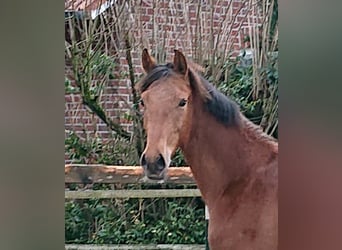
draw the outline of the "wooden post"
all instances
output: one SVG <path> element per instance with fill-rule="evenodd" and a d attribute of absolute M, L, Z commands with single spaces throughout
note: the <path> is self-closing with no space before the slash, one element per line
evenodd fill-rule
<path fill-rule="evenodd" d="M 208 236 L 208 231 L 209 217 L 209 213 L 207 205 L 205 205 L 205 220 L 206 224 L 205 222 L 206 226 L 205 237 L 206 237 L 205 242 L 205 249 L 207 250 L 211 250 L 209 249 Z"/>

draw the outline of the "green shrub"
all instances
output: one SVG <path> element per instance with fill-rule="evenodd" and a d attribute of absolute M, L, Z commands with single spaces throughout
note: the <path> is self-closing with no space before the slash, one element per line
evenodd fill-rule
<path fill-rule="evenodd" d="M 205 240 L 205 228 L 204 207 L 200 199 L 152 199 L 136 200 L 138 199 L 106 200 L 70 201 L 65 203 L 65 239 L 66 243 L 83 243 L 106 244 L 136 244 L 140 243 L 145 244 L 153 243 L 158 244 L 204 244 Z"/>
<path fill-rule="evenodd" d="M 138 159 L 136 150 L 132 144 L 125 141 L 121 139 L 114 135 L 110 138 L 102 138 L 96 135 L 87 135 L 85 132 L 82 136 L 72 131 L 67 131 L 65 141 L 65 151 L 68 155 L 69 159 L 74 163 L 79 163 L 90 164 L 94 163 L 98 164 L 115 165 L 138 165 Z"/>

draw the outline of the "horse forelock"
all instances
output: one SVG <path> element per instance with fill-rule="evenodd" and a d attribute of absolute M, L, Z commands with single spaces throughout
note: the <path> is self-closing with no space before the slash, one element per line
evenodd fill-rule
<path fill-rule="evenodd" d="M 160 79 L 161 78 L 170 76 L 170 75 L 173 71 L 174 66 L 172 63 L 168 63 L 164 65 L 158 65 L 155 67 L 147 74 L 140 80 L 136 87 L 137 90 L 141 93 L 145 91 L 150 87 L 152 83 Z M 196 74 L 194 73 L 195 71 L 200 72 L 204 72 L 204 68 L 199 65 L 192 62 L 189 62 L 189 73 L 190 77 L 188 78 L 196 78 Z M 207 98 L 211 97 L 210 96 L 204 87 L 200 86 L 200 91 L 202 96 Z M 192 80 L 189 81 L 192 82 Z M 194 81 L 197 82 L 197 80 Z"/>
<path fill-rule="evenodd" d="M 169 76 L 172 70 L 173 66 L 171 63 L 167 63 L 169 64 L 162 65 L 158 65 L 153 69 L 145 76 L 142 79 L 137 85 L 137 89 L 138 89 L 140 93 L 142 93 L 148 89 L 152 83 L 160 79 L 160 78 L 167 77 Z"/>

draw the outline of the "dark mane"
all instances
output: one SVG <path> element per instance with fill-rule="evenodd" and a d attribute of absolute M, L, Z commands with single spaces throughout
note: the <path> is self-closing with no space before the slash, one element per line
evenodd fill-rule
<path fill-rule="evenodd" d="M 232 100 L 220 92 L 210 83 L 200 75 L 196 73 L 194 69 L 192 69 L 190 64 L 189 71 L 189 81 L 193 91 L 197 91 L 201 96 L 206 107 L 208 112 L 214 116 L 217 120 L 227 126 L 239 126 L 241 121 L 240 115 L 240 111 L 238 105 Z M 159 79 L 164 77 L 168 77 L 174 73 L 173 68 L 173 64 L 169 63 L 165 65 L 158 65 L 141 80 L 137 86 L 140 92 L 141 93 L 148 89 L 151 84 L 155 81 Z"/>
<path fill-rule="evenodd" d="M 232 100 L 220 92 L 208 81 L 200 75 L 190 69 L 189 79 L 190 77 L 190 83 L 192 86 L 196 86 L 202 85 L 206 91 L 210 95 L 203 96 L 206 107 L 209 113 L 210 113 L 220 122 L 227 126 L 239 126 L 241 121 L 240 116 L 240 111 L 238 105 Z"/>

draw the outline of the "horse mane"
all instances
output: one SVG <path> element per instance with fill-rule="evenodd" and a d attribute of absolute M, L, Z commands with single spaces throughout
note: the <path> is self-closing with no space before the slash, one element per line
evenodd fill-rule
<path fill-rule="evenodd" d="M 207 80 L 202 76 L 195 71 L 190 66 L 189 71 L 189 77 L 190 85 L 194 88 L 196 88 L 206 106 L 208 112 L 214 116 L 217 120 L 227 126 L 240 126 L 241 119 L 240 118 L 240 110 L 237 104 L 231 99 L 219 91 Z"/>
<path fill-rule="evenodd" d="M 241 120 L 244 128 L 243 130 L 246 135 L 246 138 L 250 138 L 251 140 L 255 140 L 264 141 L 273 144 L 273 145 L 276 149 L 278 146 L 278 141 L 273 137 L 264 132 L 261 127 L 255 124 L 244 116 L 245 115 L 241 114 Z"/>
<path fill-rule="evenodd" d="M 240 116 L 240 111 L 238 105 L 232 100 L 220 92 L 208 81 L 201 76 L 198 72 L 205 70 L 200 66 L 192 62 L 188 62 L 188 76 L 190 84 L 192 90 L 198 93 L 206 107 L 207 111 L 215 117 L 218 121 L 227 126 L 239 126 L 241 121 Z M 169 77 L 177 73 L 173 71 L 173 63 L 169 63 L 164 65 L 158 65 L 153 69 L 138 83 L 136 87 L 139 92 L 142 93 L 147 90 L 152 83 L 157 80 L 165 77 Z"/>

